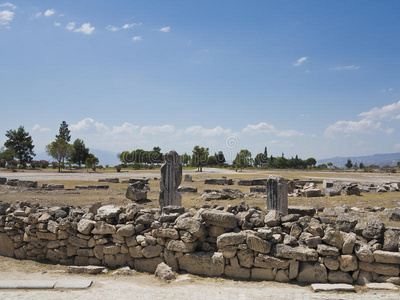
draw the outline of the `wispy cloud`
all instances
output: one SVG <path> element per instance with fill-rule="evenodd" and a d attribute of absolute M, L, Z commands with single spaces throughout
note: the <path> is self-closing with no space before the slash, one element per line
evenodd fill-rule
<path fill-rule="evenodd" d="M 142 41 L 142 37 L 140 36 L 135 36 L 131 39 L 135 42 L 140 41 Z"/>
<path fill-rule="evenodd" d="M 6 28 L 10 28 L 9 27 L 10 22 L 14 19 L 14 15 L 15 13 L 9 10 L 0 10 L 0 26 L 6 26 Z"/>
<path fill-rule="evenodd" d="M 384 89 L 380 90 L 383 92 L 387 92 L 395 90 L 393 88 L 389 88 L 388 89 Z"/>
<path fill-rule="evenodd" d="M 272 134 L 281 137 L 282 137 L 305 136 L 303 135 L 305 134 L 295 130 L 278 130 L 274 125 L 263 122 L 260 122 L 260 123 L 256 125 L 252 125 L 250 124 L 246 126 L 246 127 L 242 129 L 242 133 L 254 135 L 259 134 Z"/>
<path fill-rule="evenodd" d="M 337 71 L 348 70 L 356 70 L 360 69 L 360 66 L 353 65 L 350 65 L 346 66 L 340 66 L 334 67 L 331 69 Z"/>
<path fill-rule="evenodd" d="M 163 32 L 165 33 L 170 32 L 171 29 L 168 25 L 167 27 L 163 27 L 158 30 L 158 31 Z"/>
<path fill-rule="evenodd" d="M 49 17 L 55 14 L 56 12 L 56 10 L 54 9 L 49 9 L 45 11 L 44 14 L 45 17 Z"/>
<path fill-rule="evenodd" d="M 0 7 L 4 7 L 9 8 L 13 10 L 14 10 L 18 7 L 17 6 L 11 3 L 7 2 L 6 3 L 0 4 Z"/>
<path fill-rule="evenodd" d="M 120 27 L 118 27 L 113 25 L 109 25 L 105 28 L 109 31 L 114 32 L 121 30 L 124 30 L 129 29 L 133 27 L 142 25 L 142 23 L 129 23 L 131 24 L 126 24 Z"/>
<path fill-rule="evenodd" d="M 51 131 L 51 129 L 49 128 L 42 127 L 41 125 L 37 124 L 33 126 L 32 131 L 37 131 L 44 132 Z"/>
<path fill-rule="evenodd" d="M 54 22 L 54 26 L 59 27 L 61 26 L 61 24 L 57 22 Z"/>
<path fill-rule="evenodd" d="M 387 134 L 391 134 L 394 130 L 393 128 L 386 128 L 382 126 L 382 122 L 387 121 L 400 119 L 400 100 L 398 102 L 388 105 L 381 107 L 377 107 L 373 108 L 369 111 L 358 114 L 362 119 L 358 121 L 345 121 L 341 120 L 327 127 L 325 131 L 325 137 L 332 137 L 338 134 L 372 134 L 378 132 L 383 132 Z"/>
<path fill-rule="evenodd" d="M 297 67 L 298 66 L 299 66 L 304 63 L 307 59 L 307 57 L 302 57 L 300 58 L 296 61 L 297 62 L 292 65 Z"/>
<path fill-rule="evenodd" d="M 90 23 L 85 23 L 81 25 L 81 27 L 76 28 L 76 24 L 75 22 L 71 22 L 67 24 L 66 27 L 67 30 L 70 31 L 81 33 L 89 35 L 93 33 L 95 29 L 95 27 L 92 27 Z"/>

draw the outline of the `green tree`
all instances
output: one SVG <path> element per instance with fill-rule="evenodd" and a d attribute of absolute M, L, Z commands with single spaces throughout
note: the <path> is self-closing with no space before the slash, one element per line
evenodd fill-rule
<path fill-rule="evenodd" d="M 16 130 L 10 130 L 6 132 L 6 136 L 8 139 L 4 144 L 5 147 L 9 149 L 14 153 L 14 157 L 18 159 L 20 164 L 24 165 L 28 162 L 30 162 L 36 154 L 32 151 L 34 147 L 32 137 L 25 130 L 23 126 L 21 126 Z"/>
<path fill-rule="evenodd" d="M 162 157 L 161 148 L 159 147 L 153 147 L 153 149 L 150 153 L 150 157 L 149 162 L 152 164 L 158 164 L 162 163 Z"/>
<path fill-rule="evenodd" d="M 233 162 L 238 170 L 240 167 L 241 171 L 243 168 L 251 166 L 252 162 L 251 153 L 250 151 L 246 149 L 242 149 L 239 153 L 238 152 L 235 159 Z"/>
<path fill-rule="evenodd" d="M 360 169 L 364 169 L 365 167 L 365 166 L 362 161 L 359 166 Z"/>
<path fill-rule="evenodd" d="M 349 159 L 348 158 L 346 165 L 345 163 L 345 167 L 349 169 L 353 167 L 352 161 Z"/>
<path fill-rule="evenodd" d="M 11 148 L 6 148 L 2 147 L 0 150 L 0 160 L 4 161 L 5 162 L 13 160 L 15 156 L 15 153 L 13 149 Z"/>
<path fill-rule="evenodd" d="M 203 172 L 202 171 L 203 166 L 207 164 L 208 160 L 209 152 L 209 148 L 199 147 L 201 146 L 196 145 L 192 151 L 192 158 L 191 163 L 192 165 L 197 167 L 199 172 Z"/>
<path fill-rule="evenodd" d="M 189 163 L 191 158 L 190 155 L 189 155 L 186 153 L 185 152 L 182 156 L 182 161 L 183 165 L 187 166 Z"/>
<path fill-rule="evenodd" d="M 266 153 L 266 151 L 263 152 L 265 153 L 258 153 L 254 159 L 254 164 L 257 168 L 258 167 L 262 166 L 268 163 L 268 157 Z"/>
<path fill-rule="evenodd" d="M 328 162 L 327 166 L 330 168 L 332 168 L 333 164 L 332 162 Z"/>
<path fill-rule="evenodd" d="M 305 162 L 306 166 L 310 168 L 314 167 L 316 164 L 316 159 L 312 157 L 308 158 Z"/>
<path fill-rule="evenodd" d="M 56 135 L 56 139 L 63 139 L 68 143 L 69 143 L 71 139 L 70 130 L 68 128 L 68 123 L 67 125 L 66 121 L 62 121 L 61 125 L 60 123 L 59 133 L 60 134 Z"/>
<path fill-rule="evenodd" d="M 217 160 L 215 156 L 209 156 L 208 159 L 207 165 L 210 166 L 216 166 L 217 164 Z"/>
<path fill-rule="evenodd" d="M 80 139 L 76 139 L 73 144 L 74 151 L 71 156 L 70 159 L 71 162 L 79 165 L 80 166 L 85 163 L 87 156 L 88 158 L 89 152 L 89 148 L 86 148 L 85 145 L 84 141 Z"/>
<path fill-rule="evenodd" d="M 219 152 L 214 154 L 216 155 L 214 155 L 216 159 L 217 164 L 219 165 L 223 165 L 226 161 L 224 154 L 222 151 L 217 151 Z"/>
<path fill-rule="evenodd" d="M 99 163 L 99 159 L 92 154 L 90 153 L 88 157 L 86 158 L 85 162 L 85 166 L 88 170 L 90 168 L 94 171 L 96 171 L 96 168 Z"/>
<path fill-rule="evenodd" d="M 49 144 L 45 147 L 45 150 L 47 154 L 55 159 L 58 163 L 58 170 L 60 173 L 61 167 L 61 165 L 63 165 L 65 159 L 69 159 L 72 154 L 73 154 L 74 148 L 73 146 L 68 144 L 66 140 L 62 139 L 57 139 L 57 140 Z"/>

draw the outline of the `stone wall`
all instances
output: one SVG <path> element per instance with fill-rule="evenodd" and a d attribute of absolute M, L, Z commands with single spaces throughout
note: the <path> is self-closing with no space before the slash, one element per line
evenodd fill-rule
<path fill-rule="evenodd" d="M 193 274 L 258 280 L 295 281 L 308 283 L 321 282 L 337 282 L 362 284 L 372 281 L 399 283 L 400 261 L 398 228 L 386 228 L 378 218 L 371 217 L 363 221 L 348 213 L 340 213 L 335 217 L 319 216 L 314 209 L 289 208 L 289 215 L 283 216 L 273 210 L 267 213 L 257 208 L 250 208 L 244 203 L 226 208 L 207 205 L 200 209 L 169 206 L 162 209 L 144 209 L 134 204 L 123 207 L 106 206 L 96 203 L 88 210 L 66 206 L 48 208 L 22 202 L 17 205 L 0 202 L 0 255 L 11 257 L 71 265 L 102 265 L 112 268 L 128 266 L 137 270 L 154 273 L 158 265 L 164 262 L 175 271 L 183 270 Z"/>

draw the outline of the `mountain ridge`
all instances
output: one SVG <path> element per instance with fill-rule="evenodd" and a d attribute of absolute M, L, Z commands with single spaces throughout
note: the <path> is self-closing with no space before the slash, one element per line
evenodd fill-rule
<path fill-rule="evenodd" d="M 340 168 L 344 168 L 349 158 L 353 164 L 357 163 L 358 165 L 362 163 L 366 166 L 373 165 L 377 165 L 380 167 L 387 165 L 393 167 L 397 166 L 397 162 L 400 162 L 400 153 L 384 153 L 382 154 L 376 154 L 364 156 L 350 156 L 346 157 L 340 156 L 336 156 L 331 158 L 321 159 L 317 159 L 317 164 L 327 164 L 331 161 L 335 167 L 336 166 Z"/>

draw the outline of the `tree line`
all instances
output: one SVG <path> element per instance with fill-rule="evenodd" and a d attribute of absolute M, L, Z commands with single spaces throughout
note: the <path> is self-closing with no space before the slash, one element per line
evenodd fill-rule
<path fill-rule="evenodd" d="M 254 167 L 276 168 L 283 169 L 289 168 L 294 169 L 302 169 L 311 168 L 316 166 L 316 159 L 311 157 L 305 160 L 299 158 L 298 155 L 289 159 L 285 157 L 283 153 L 280 157 L 268 156 L 267 147 L 265 147 L 264 151 L 257 154 L 253 159 L 252 154 L 249 150 L 245 149 L 240 150 L 237 154 L 231 165 L 227 164 L 224 153 L 221 151 L 216 152 L 211 156 L 208 148 L 195 145 L 191 154 L 185 153 L 182 156 L 182 161 L 184 166 L 197 167 L 198 171 L 202 171 L 202 167 L 218 167 L 232 167 L 239 169 Z M 123 166 L 133 166 L 140 167 L 140 165 L 146 166 L 155 165 L 162 163 L 162 155 L 160 147 L 154 147 L 153 150 L 147 151 L 140 149 L 132 151 L 124 151 L 118 155 L 118 158 L 121 162 Z"/>
<path fill-rule="evenodd" d="M 87 168 L 92 168 L 94 171 L 99 163 L 98 158 L 93 155 L 85 145 L 84 141 L 78 138 L 70 145 L 71 137 L 67 122 L 63 121 L 60 125 L 59 132 L 54 141 L 45 146 L 45 152 L 57 161 L 52 164 L 58 166 L 58 172 L 65 166 L 66 163 L 70 165 L 75 164 L 81 167 L 82 163 Z M 51 164 L 45 160 L 36 161 L 32 159 L 37 155 L 33 152 L 34 147 L 32 138 L 29 133 L 25 131 L 24 126 L 19 126 L 18 130 L 8 130 L 6 133 L 7 140 L 4 144 L 4 147 L 0 149 L 0 167 L 5 167 L 7 166 L 13 168 L 18 166 L 21 167 L 25 167 L 29 164 L 33 168 L 39 167 L 46 168 Z"/>

